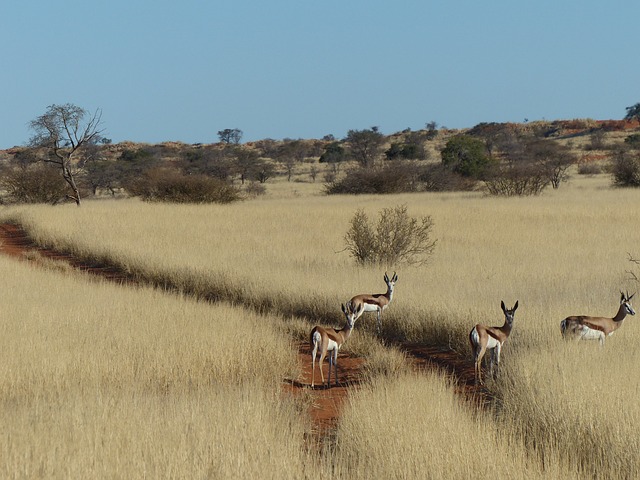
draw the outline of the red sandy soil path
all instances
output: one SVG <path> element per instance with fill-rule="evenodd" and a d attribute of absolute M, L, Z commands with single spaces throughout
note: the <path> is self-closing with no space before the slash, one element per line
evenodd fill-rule
<path fill-rule="evenodd" d="M 14 224 L 0 224 L 0 253 L 13 257 L 25 260 L 27 259 L 26 254 L 31 251 L 35 251 L 45 258 L 64 262 L 81 271 L 110 280 L 120 283 L 124 283 L 135 282 L 134 277 L 116 268 L 105 265 L 90 264 L 81 261 L 71 255 L 53 250 L 37 246 L 28 236 L 21 226 Z"/>
<path fill-rule="evenodd" d="M 335 387 L 334 378 L 329 388 L 321 386 L 318 372 L 316 372 L 316 387 L 311 390 L 311 358 L 310 347 L 306 342 L 299 345 L 299 359 L 302 369 L 301 378 L 285 381 L 283 390 L 292 394 L 301 394 L 307 391 L 311 398 L 309 413 L 314 429 L 314 435 L 320 438 L 332 435 L 335 430 L 344 403 L 350 391 L 361 383 L 363 358 L 355 357 L 347 353 L 340 353 L 338 360 L 339 385 Z M 449 349 L 417 344 L 400 344 L 399 346 L 407 355 L 417 370 L 441 369 L 453 376 L 456 381 L 456 390 L 467 400 L 480 407 L 487 406 L 491 401 L 491 395 L 489 391 L 474 384 L 474 368 L 470 361 L 459 354 Z M 43 257 L 65 262 L 81 271 L 120 283 L 132 283 L 136 281 L 133 277 L 113 267 L 102 265 L 90 265 L 77 259 L 70 255 L 36 246 L 20 226 L 12 224 L 0 224 L 0 253 L 25 260 L 28 251 L 36 251 Z M 328 362 L 323 365 L 326 379 L 328 368 Z"/>

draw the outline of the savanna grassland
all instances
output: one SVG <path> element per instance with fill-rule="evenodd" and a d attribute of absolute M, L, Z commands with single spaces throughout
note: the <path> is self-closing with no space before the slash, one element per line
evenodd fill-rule
<path fill-rule="evenodd" d="M 336 478 L 634 478 L 640 476 L 640 408 L 637 404 L 640 328 L 633 317 L 604 345 L 564 343 L 560 337 L 559 321 L 571 314 L 614 315 L 621 290 L 637 291 L 628 254 L 640 258 L 639 190 L 611 188 L 609 176 L 575 176 L 569 184 L 532 198 L 496 198 L 477 193 L 423 193 L 380 196 L 322 196 L 316 184 L 282 183 L 262 198 L 229 205 L 160 205 L 127 199 L 86 201 L 81 208 L 33 206 L 3 208 L 1 220 L 21 223 L 36 242 L 97 262 L 114 264 L 150 282 L 180 290 L 182 294 L 93 282 L 80 275 L 37 269 L 0 257 L 4 332 L 0 354 L 0 396 L 3 431 L 0 443 L 2 477 L 251 478 L 306 478 L 330 475 Z M 384 267 L 357 267 L 344 249 L 344 236 L 355 211 L 362 208 L 373 218 L 383 207 L 406 205 L 412 216 L 431 215 L 437 246 L 429 262 L 420 266 L 385 266 L 399 275 L 393 302 L 383 316 L 382 343 L 374 334 L 374 318 L 364 315 L 344 348 L 365 358 L 369 381 L 351 394 L 332 444 L 309 449 L 305 399 L 282 397 L 281 382 L 298 376 L 296 346 L 314 323 L 341 324 L 340 304 L 356 293 L 384 291 Z M 487 385 L 496 398 L 494 409 L 480 413 L 455 394 L 451 380 L 440 373 L 413 373 L 393 344 L 404 341 L 451 347 L 470 359 L 467 334 L 475 323 L 502 324 L 501 299 L 510 306 L 518 299 L 514 330 L 503 350 L 500 379 Z"/>

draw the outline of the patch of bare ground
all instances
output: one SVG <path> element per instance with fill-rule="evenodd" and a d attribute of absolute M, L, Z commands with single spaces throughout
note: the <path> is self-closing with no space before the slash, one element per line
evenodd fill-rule
<path fill-rule="evenodd" d="M 298 345 L 298 355 L 301 368 L 300 378 L 283 381 L 283 390 L 286 394 L 307 396 L 308 411 L 313 428 L 312 433 L 314 443 L 320 444 L 334 437 L 342 409 L 350 391 L 358 386 L 363 380 L 362 367 L 365 359 L 341 352 L 338 362 L 339 383 L 336 387 L 333 378 L 331 387 L 321 386 L 320 378 L 316 378 L 316 387 L 311 389 L 311 352 L 309 344 L 305 342 Z M 68 254 L 37 246 L 28 236 L 20 225 L 12 224 L 0 224 L 0 253 L 24 260 L 42 264 L 44 259 L 51 262 L 59 262 L 79 271 L 122 284 L 143 283 L 140 279 L 117 268 L 108 265 L 90 264 Z M 470 403 L 480 408 L 487 408 L 493 401 L 491 393 L 484 387 L 475 385 L 473 365 L 462 355 L 450 349 L 424 345 L 407 343 L 398 345 L 407 355 L 417 370 L 441 369 L 451 375 L 455 380 L 456 392 Z M 328 366 L 326 361 L 323 367 L 326 378 Z"/>
<path fill-rule="evenodd" d="M 330 386 L 323 385 L 316 366 L 315 387 L 311 388 L 312 371 L 311 358 L 311 346 L 306 342 L 298 344 L 298 357 L 301 368 L 301 373 L 298 379 L 285 381 L 283 388 L 285 393 L 298 396 L 305 395 L 308 400 L 307 409 L 312 425 L 312 436 L 309 440 L 310 445 L 320 446 L 327 440 L 331 440 L 335 435 L 343 406 L 351 390 L 358 387 L 362 380 L 362 367 L 365 359 L 345 353 L 341 353 L 338 360 L 338 384 L 334 383 L 336 379 L 332 377 Z M 322 367 L 326 380 L 328 373 L 328 363 L 325 361 Z"/>

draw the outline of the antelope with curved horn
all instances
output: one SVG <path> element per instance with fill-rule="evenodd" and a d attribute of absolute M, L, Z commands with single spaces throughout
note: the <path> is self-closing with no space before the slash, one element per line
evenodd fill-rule
<path fill-rule="evenodd" d="M 560 326 L 562 335 L 566 339 L 573 339 L 598 340 L 602 347 L 606 337 L 612 335 L 622 324 L 627 314 L 635 316 L 635 312 L 631 304 L 631 300 L 635 294 L 629 295 L 621 292 L 620 304 L 619 308 L 615 316 L 611 318 L 606 317 L 578 316 L 570 316 L 561 321 Z"/>
<path fill-rule="evenodd" d="M 387 291 L 383 294 L 360 294 L 353 297 L 349 302 L 358 308 L 363 307 L 363 309 L 358 317 L 365 312 L 377 312 L 377 331 L 379 335 L 381 332 L 381 317 L 383 310 L 385 310 L 391 302 L 393 297 L 395 283 L 397 282 L 398 278 L 396 271 L 390 279 L 388 275 L 385 271 L 384 280 L 387 285 Z"/>
<path fill-rule="evenodd" d="M 357 307 L 350 303 L 346 305 L 342 304 L 342 310 L 346 318 L 346 323 L 344 327 L 338 330 L 317 326 L 313 328 L 310 335 L 310 339 L 312 350 L 312 379 L 311 386 L 313 389 L 315 382 L 315 365 L 317 354 L 320 353 L 319 365 L 322 382 L 324 386 L 324 377 L 322 369 L 322 365 L 325 357 L 329 352 L 329 369 L 327 383 L 327 388 L 330 387 L 331 369 L 332 365 L 334 366 L 335 380 L 335 385 L 338 386 L 338 380 L 337 363 L 338 351 L 350 336 L 357 319 L 362 313 L 362 306 Z"/>
<path fill-rule="evenodd" d="M 509 336 L 512 330 L 515 312 L 518 307 L 518 301 L 516 301 L 514 306 L 510 310 L 505 307 L 504 301 L 501 301 L 501 307 L 505 316 L 505 321 L 503 327 L 489 327 L 478 323 L 470 332 L 469 337 L 473 353 L 475 368 L 475 382 L 482 384 L 481 366 L 482 360 L 487 350 L 490 350 L 489 375 L 494 377 L 494 365 L 495 367 L 495 375 L 497 376 L 502 346 Z"/>

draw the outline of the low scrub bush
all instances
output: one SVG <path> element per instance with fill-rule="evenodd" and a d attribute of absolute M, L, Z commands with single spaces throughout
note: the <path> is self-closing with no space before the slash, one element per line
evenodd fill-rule
<path fill-rule="evenodd" d="M 614 186 L 621 187 L 640 187 L 640 155 L 627 152 L 619 152 L 614 159 L 611 167 Z"/>
<path fill-rule="evenodd" d="M 345 176 L 339 179 L 335 177 L 329 178 L 325 188 L 326 194 L 387 194 L 420 191 L 421 187 L 420 179 L 421 169 L 412 162 L 393 161 L 380 168 L 357 167 L 346 172 Z"/>
<path fill-rule="evenodd" d="M 624 142 L 628 147 L 636 149 L 640 149 L 640 134 L 635 133 L 637 134 L 632 134 L 625 138 Z"/>
<path fill-rule="evenodd" d="M 46 164 L 39 163 L 21 167 L 9 167 L 3 170 L 0 184 L 6 192 L 5 201 L 12 203 L 41 203 L 56 204 L 65 198 L 68 188 L 61 175 L 58 169 Z"/>
<path fill-rule="evenodd" d="M 527 164 L 525 165 L 504 165 L 495 169 L 491 178 L 485 181 L 486 188 L 491 195 L 504 196 L 519 196 L 538 195 L 551 183 L 549 178 L 545 171 L 538 166 L 533 164 Z"/>
<path fill-rule="evenodd" d="M 485 143 L 480 139 L 467 135 L 459 135 L 450 139 L 441 151 L 442 163 L 453 171 L 463 176 L 479 179 L 483 178 L 494 162 L 487 154 Z"/>
<path fill-rule="evenodd" d="M 248 196 L 253 197 L 257 197 L 266 194 L 266 188 L 263 183 L 257 182 L 251 182 L 245 186 L 245 192 Z"/>
<path fill-rule="evenodd" d="M 375 225 L 371 223 L 366 213 L 362 210 L 358 210 L 352 219 L 350 228 L 345 236 L 346 250 L 361 264 L 376 264 L 390 266 L 404 264 L 424 264 L 433 252 L 437 241 L 431 239 L 433 223 L 430 216 L 425 216 L 420 219 L 409 217 L 406 205 L 400 205 L 392 208 L 386 208 L 380 211 L 378 221 Z"/>
<path fill-rule="evenodd" d="M 603 172 L 603 168 L 599 163 L 591 162 L 584 162 L 578 165 L 578 174 L 583 175 L 595 175 Z"/>
<path fill-rule="evenodd" d="M 240 193 L 237 189 L 223 180 L 203 175 L 184 175 L 179 172 L 161 169 L 155 169 L 147 172 L 142 176 L 128 184 L 127 189 L 132 196 L 139 196 L 146 201 L 158 201 L 178 203 L 229 203 L 240 199 Z"/>
<path fill-rule="evenodd" d="M 452 191 L 471 191 L 475 189 L 478 183 L 476 179 L 470 177 L 466 177 L 452 171 L 441 163 L 439 164 L 428 164 L 423 167 L 420 174 L 419 179 L 422 184 L 422 188 L 427 191 L 435 192 Z"/>

